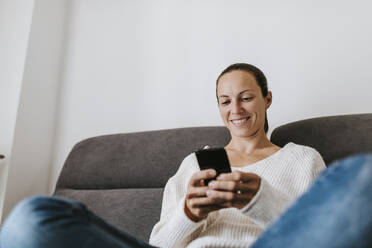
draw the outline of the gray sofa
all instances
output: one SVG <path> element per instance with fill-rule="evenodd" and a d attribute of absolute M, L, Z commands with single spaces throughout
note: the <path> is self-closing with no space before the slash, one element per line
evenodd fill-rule
<path fill-rule="evenodd" d="M 177 170 L 183 158 L 196 149 L 208 145 L 212 147 L 220 147 L 226 145 L 230 138 L 228 130 L 222 127 L 196 127 L 99 136 L 83 140 L 74 146 L 65 163 L 58 180 L 54 195 L 74 199 L 84 203 L 92 210 L 107 221 L 123 230 L 147 241 L 154 224 L 159 221 L 163 189 L 167 181 Z M 321 154 L 327 164 L 355 153 L 372 152 L 372 114 L 360 114 L 356 115 L 335 116 L 315 118 L 294 122 L 278 127 L 272 132 L 271 139 L 276 145 L 283 146 L 290 141 L 316 148 Z"/>

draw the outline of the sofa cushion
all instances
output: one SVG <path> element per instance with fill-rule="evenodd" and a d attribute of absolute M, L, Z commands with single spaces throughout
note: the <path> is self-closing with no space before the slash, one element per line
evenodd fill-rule
<path fill-rule="evenodd" d="M 109 223 L 115 226 L 123 231 L 131 234 L 145 241 L 148 241 L 152 229 L 160 217 L 161 204 L 162 200 L 163 188 L 147 188 L 139 189 L 134 188 L 130 189 L 92 190 L 85 190 L 57 189 L 55 193 L 58 196 L 76 200 L 84 204 L 97 215 Z"/>

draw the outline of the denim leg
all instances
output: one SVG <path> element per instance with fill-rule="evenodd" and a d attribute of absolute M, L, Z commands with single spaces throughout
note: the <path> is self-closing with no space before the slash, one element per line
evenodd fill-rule
<path fill-rule="evenodd" d="M 5 248 L 67 248 L 106 248 L 153 247 L 148 244 L 139 240 L 132 236 L 121 231 L 110 225 L 95 215 L 82 204 L 72 200 L 56 197 L 37 196 L 28 198 L 22 201 L 17 205 L 6 219 L 0 232 L 0 247 Z"/>
<path fill-rule="evenodd" d="M 365 155 L 354 156 L 334 163 L 327 168 L 315 181 L 308 191 L 302 196 L 276 221 L 264 232 L 252 246 L 254 248 L 284 247 L 319 248 L 339 248 L 344 247 L 350 248 L 355 247 L 359 248 L 368 247 L 372 247 L 372 154 L 363 154 Z"/>

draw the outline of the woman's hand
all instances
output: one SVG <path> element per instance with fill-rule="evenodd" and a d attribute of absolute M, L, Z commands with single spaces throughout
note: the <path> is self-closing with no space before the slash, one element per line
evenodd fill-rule
<path fill-rule="evenodd" d="M 216 175 L 216 171 L 213 169 L 207 169 L 209 170 L 204 170 L 194 173 L 189 182 L 187 190 L 184 209 L 185 213 L 192 221 L 197 222 L 201 220 L 206 218 L 210 212 L 223 208 L 225 207 L 214 203 L 215 199 L 207 197 L 206 193 L 210 188 L 204 184 L 204 179 L 213 179 Z"/>
<path fill-rule="evenodd" d="M 202 180 L 214 178 L 216 174 L 216 171 L 212 169 L 204 170 L 194 173 L 190 180 L 187 190 L 184 210 L 186 215 L 193 221 L 197 222 L 206 218 L 209 213 L 223 208 L 234 207 L 241 209 L 249 203 L 257 193 L 260 186 L 261 178 L 256 174 L 237 171 L 230 173 L 224 173 L 219 175 L 216 179 L 212 181 L 206 186 Z"/>
<path fill-rule="evenodd" d="M 248 173 L 237 171 L 230 173 L 225 173 L 221 174 L 214 180 L 209 183 L 206 193 L 209 199 L 213 199 L 212 203 L 225 207 L 235 207 L 240 209 L 247 205 L 251 201 L 258 191 L 260 186 L 261 178 L 257 175 L 252 173 Z"/>

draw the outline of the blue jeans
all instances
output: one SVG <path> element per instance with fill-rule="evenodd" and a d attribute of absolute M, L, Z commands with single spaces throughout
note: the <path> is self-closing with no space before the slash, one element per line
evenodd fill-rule
<path fill-rule="evenodd" d="M 286 247 L 316 248 L 356 247 L 360 248 L 372 246 L 372 154 L 356 156 L 334 163 L 323 173 L 318 177 L 310 189 L 302 196 L 280 217 L 266 230 L 252 246 L 253 248 Z M 48 197 L 39 196 L 26 199 L 19 203 L 10 214 L 4 223 L 0 233 L 0 248 L 7 248 L 102 248 L 153 247 L 148 244 L 111 226 L 88 210 L 84 205 L 75 201 L 56 197 Z"/>

